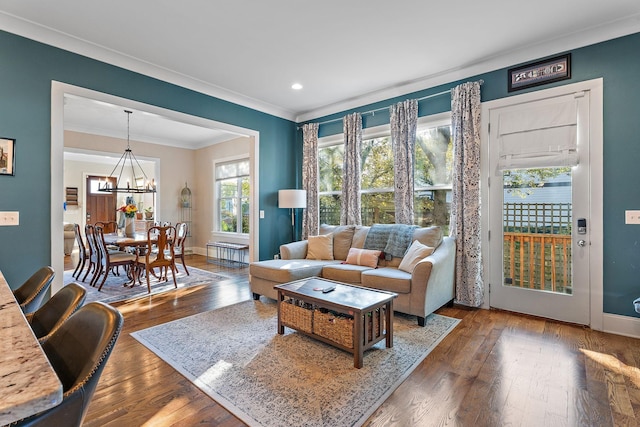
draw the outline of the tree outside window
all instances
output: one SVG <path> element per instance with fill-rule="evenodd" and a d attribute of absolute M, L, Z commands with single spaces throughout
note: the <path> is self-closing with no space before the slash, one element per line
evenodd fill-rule
<path fill-rule="evenodd" d="M 221 232 L 238 233 L 249 234 L 249 213 L 250 209 L 249 196 L 250 191 L 249 172 L 249 159 L 237 161 L 216 164 L 217 217 L 217 230 Z"/>
<path fill-rule="evenodd" d="M 416 141 L 414 186 L 415 196 L 415 224 L 422 226 L 439 225 L 448 230 L 451 192 L 452 162 L 453 155 L 450 125 L 418 128 Z M 370 225 L 374 223 L 395 223 L 395 210 L 393 192 L 394 175 L 393 170 L 393 156 L 390 135 L 364 140 L 361 145 L 361 191 L 362 219 L 363 225 Z M 342 183 L 343 145 L 339 144 L 319 148 L 319 157 L 320 223 L 338 224 L 340 217 L 340 196 Z"/>

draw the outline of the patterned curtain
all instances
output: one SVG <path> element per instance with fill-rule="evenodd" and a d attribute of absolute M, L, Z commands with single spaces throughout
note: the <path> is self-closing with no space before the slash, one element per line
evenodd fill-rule
<path fill-rule="evenodd" d="M 314 236 L 318 234 L 319 228 L 319 205 L 318 156 L 318 135 L 319 123 L 308 123 L 303 126 L 303 157 L 302 180 L 303 189 L 307 191 L 307 208 L 303 211 L 302 230 L 302 238 L 305 239 L 309 236 Z"/>
<path fill-rule="evenodd" d="M 344 145 L 343 179 L 341 197 L 341 225 L 361 225 L 360 177 L 361 165 L 360 150 L 362 138 L 362 117 L 358 112 L 344 117 L 343 121 Z"/>
<path fill-rule="evenodd" d="M 484 293 L 481 248 L 480 215 L 480 82 L 468 82 L 453 88 L 451 92 L 452 101 L 452 128 L 454 153 L 452 202 L 451 207 L 450 234 L 456 238 L 456 302 L 473 307 L 482 306 Z"/>
<path fill-rule="evenodd" d="M 413 225 L 414 203 L 414 159 L 416 132 L 418 115 L 418 100 L 407 100 L 390 106 L 390 119 L 391 133 L 394 161 L 394 187 L 395 223 Z"/>

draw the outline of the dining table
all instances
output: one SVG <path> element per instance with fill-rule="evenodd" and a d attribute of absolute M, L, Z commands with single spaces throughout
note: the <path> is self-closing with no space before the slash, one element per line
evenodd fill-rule
<path fill-rule="evenodd" d="M 0 340 L 2 347 L 0 354 L 0 425 L 5 425 L 46 410 L 51 408 L 61 403 L 63 398 L 63 386 L 47 357 L 35 336 L 24 314 L 2 272 L 0 270 Z"/>
<path fill-rule="evenodd" d="M 105 243 L 108 245 L 118 246 L 120 250 L 125 250 L 128 248 L 134 248 L 137 256 L 144 258 L 144 250 L 137 249 L 148 245 L 149 241 L 152 245 L 157 243 L 157 237 L 152 234 L 149 236 L 145 233 L 136 233 L 132 236 L 123 236 L 117 233 L 103 233 Z M 136 258 L 136 261 L 130 271 L 128 272 L 130 281 L 122 286 L 131 287 L 135 286 L 136 282 L 142 284 L 141 278 L 142 278 L 143 269 Z M 161 278 L 153 271 L 150 273 L 156 278 Z"/>
<path fill-rule="evenodd" d="M 137 247 L 146 246 L 148 242 L 148 238 L 146 233 L 137 233 L 130 237 L 121 235 L 117 233 L 104 233 L 104 240 L 107 245 L 111 245 L 118 246 L 122 250 L 128 247 Z M 151 243 L 158 241 L 152 237 Z"/>

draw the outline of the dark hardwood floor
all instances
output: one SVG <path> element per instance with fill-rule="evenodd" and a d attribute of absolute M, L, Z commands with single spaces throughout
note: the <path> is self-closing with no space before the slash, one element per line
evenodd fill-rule
<path fill-rule="evenodd" d="M 440 309 L 438 313 L 463 320 L 437 347 L 370 418 L 365 426 L 635 426 L 640 418 L 640 340 L 598 332 L 586 328 L 501 311 L 472 309 L 455 306 Z M 125 317 L 124 330 L 104 371 L 85 420 L 84 426 L 190 426 L 194 425 L 239 426 L 245 425 L 130 336 L 130 332 L 249 299 L 248 269 L 225 267 L 206 263 L 204 256 L 187 256 L 188 265 L 236 278 L 228 282 L 173 291 L 116 305 Z M 71 268 L 73 262 L 67 257 L 64 268 Z"/>

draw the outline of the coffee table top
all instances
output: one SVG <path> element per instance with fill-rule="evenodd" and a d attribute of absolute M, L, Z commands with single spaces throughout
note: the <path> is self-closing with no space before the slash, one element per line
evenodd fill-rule
<path fill-rule="evenodd" d="M 303 279 L 275 286 L 274 288 L 282 290 L 289 294 L 294 294 L 321 302 L 325 302 L 361 310 L 387 303 L 397 297 L 397 293 L 367 288 L 314 277 L 306 279 Z M 335 290 L 327 293 L 314 289 L 330 287 L 328 286 L 335 286 Z"/>

